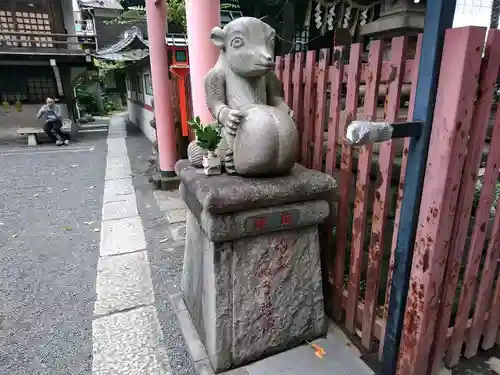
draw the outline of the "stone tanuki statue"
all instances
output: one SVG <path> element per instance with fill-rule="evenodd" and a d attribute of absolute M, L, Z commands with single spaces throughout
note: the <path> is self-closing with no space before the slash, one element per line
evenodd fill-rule
<path fill-rule="evenodd" d="M 211 131 L 223 130 L 216 137 L 220 155 L 226 152 L 225 168 L 228 174 L 210 175 L 199 170 L 202 152 L 210 150 L 197 125 L 197 138 L 188 151 L 188 160 L 179 160 L 174 169 L 181 180 L 179 191 L 188 209 L 184 260 L 181 286 L 183 299 L 198 335 L 204 345 L 213 370 L 218 374 L 325 336 L 327 329 L 323 292 L 328 278 L 323 279 L 320 254 L 329 250 L 324 235 L 332 229 L 322 225 L 334 213 L 335 181 L 331 176 L 304 167 L 296 162 L 298 147 L 298 132 L 290 109 L 284 102 L 281 84 L 273 71 L 275 31 L 261 20 L 241 17 L 222 28 L 213 28 L 210 39 L 221 50 L 218 62 L 205 76 L 205 91 L 208 107 L 219 126 L 211 126 Z M 226 139 L 219 146 L 220 136 Z M 210 145 L 212 155 L 216 146 Z"/>
<path fill-rule="evenodd" d="M 242 176 L 287 175 L 296 162 L 298 146 L 298 133 L 292 116 L 292 112 L 285 102 L 281 83 L 274 72 L 274 48 L 275 30 L 261 20 L 250 17 L 243 17 L 232 21 L 223 28 L 215 27 L 210 35 L 211 41 L 221 50 L 218 62 L 205 76 L 205 91 L 208 108 L 222 128 L 222 133 L 227 146 L 225 161 L 225 168 L 228 173 L 236 173 Z"/>

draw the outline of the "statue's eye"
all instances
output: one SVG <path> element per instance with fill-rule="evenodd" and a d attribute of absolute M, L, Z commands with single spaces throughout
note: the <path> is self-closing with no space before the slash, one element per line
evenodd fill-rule
<path fill-rule="evenodd" d="M 242 47 L 244 43 L 242 38 L 238 37 L 235 37 L 231 42 L 231 46 L 234 48 L 238 48 Z"/>

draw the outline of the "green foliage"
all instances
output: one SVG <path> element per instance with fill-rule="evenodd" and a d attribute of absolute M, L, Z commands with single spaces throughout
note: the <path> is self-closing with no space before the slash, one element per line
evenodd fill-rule
<path fill-rule="evenodd" d="M 197 116 L 196 118 L 187 122 L 195 132 L 198 146 L 206 150 L 211 152 L 215 151 L 219 144 L 222 138 L 219 130 L 216 124 L 209 124 L 205 125 L 201 124 L 200 118 Z"/>
<path fill-rule="evenodd" d="M 114 101 L 112 99 L 111 101 L 107 94 L 103 93 L 101 96 L 101 100 L 103 108 L 103 111 L 108 114 L 116 111 L 122 108 Z"/>
<path fill-rule="evenodd" d="M 186 30 L 186 17 L 185 0 L 168 0 L 168 15 L 167 20 L 170 26 L 172 25 L 181 26 L 183 30 Z"/>
<path fill-rule="evenodd" d="M 146 15 L 145 1 L 135 1 L 124 0 L 120 1 L 125 10 L 121 15 L 107 22 L 109 24 L 131 24 L 144 22 Z M 186 29 L 186 21 L 185 0 L 167 0 L 168 8 L 167 22 L 169 26 L 175 28 L 179 28 L 185 31 Z"/>
<path fill-rule="evenodd" d="M 224 3 L 220 5 L 220 9 L 223 10 L 239 10 L 239 6 L 237 4 L 231 3 Z"/>
<path fill-rule="evenodd" d="M 107 76 L 107 74 L 111 71 L 124 69 L 126 66 L 124 62 L 117 62 L 104 60 L 94 59 L 94 65 L 98 70 L 99 74 L 99 78 L 102 79 Z"/>
<path fill-rule="evenodd" d="M 99 112 L 99 108 L 98 106 L 97 99 L 90 93 L 86 91 L 85 87 L 82 85 L 76 88 L 76 99 L 79 106 L 83 112 L 90 114 L 95 114 Z"/>

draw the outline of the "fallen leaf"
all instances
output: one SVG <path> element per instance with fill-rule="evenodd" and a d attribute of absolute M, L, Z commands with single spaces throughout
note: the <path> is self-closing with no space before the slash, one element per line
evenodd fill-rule
<path fill-rule="evenodd" d="M 311 346 L 315 351 L 315 356 L 321 359 L 326 355 L 326 353 L 324 349 L 320 346 L 317 344 L 311 344 Z"/>
<path fill-rule="evenodd" d="M 318 359 L 323 359 L 324 355 L 317 351 L 314 352 L 316 353 L 314 353 L 316 357 L 320 358 Z"/>

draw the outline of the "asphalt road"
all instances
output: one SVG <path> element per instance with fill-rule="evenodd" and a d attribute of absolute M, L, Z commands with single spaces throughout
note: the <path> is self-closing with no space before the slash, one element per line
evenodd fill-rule
<path fill-rule="evenodd" d="M 94 228 L 100 228 L 100 222 L 105 169 L 106 132 L 85 137 L 81 142 L 60 148 L 47 144 L 32 148 L 16 145 L 0 146 L 0 374 L 19 375 L 23 374 L 44 375 L 90 374 L 92 362 L 92 323 L 95 295 L 95 285 L 100 233 Z"/>

